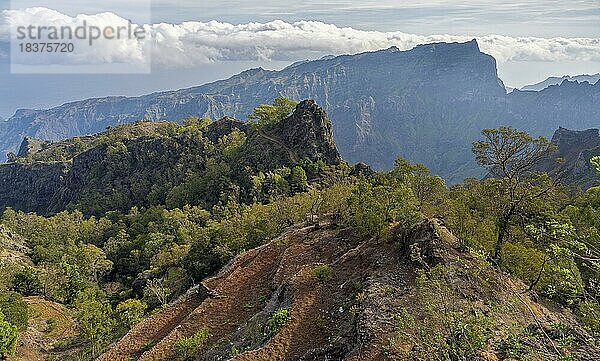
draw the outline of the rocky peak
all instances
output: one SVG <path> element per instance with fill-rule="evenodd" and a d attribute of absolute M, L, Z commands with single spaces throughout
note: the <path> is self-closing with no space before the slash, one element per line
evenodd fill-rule
<path fill-rule="evenodd" d="M 579 131 L 571 130 L 561 127 L 553 134 L 552 141 L 558 148 L 561 155 L 568 155 L 579 154 L 582 150 L 594 148 L 600 146 L 600 131 L 597 129 L 590 129 Z"/>
<path fill-rule="evenodd" d="M 557 152 L 541 163 L 538 170 L 547 172 L 553 176 L 558 177 L 565 183 L 579 186 L 585 190 L 596 185 L 598 181 L 596 171 L 590 164 L 590 158 L 600 155 L 600 131 L 597 129 L 590 129 L 579 131 L 571 130 L 561 127 L 553 133 L 552 142 L 557 148 Z M 556 162 L 557 157 L 562 161 Z"/>
<path fill-rule="evenodd" d="M 22 142 L 20 146 L 19 150 L 17 154 L 17 157 L 24 157 L 31 153 L 34 153 L 40 150 L 42 146 L 43 142 L 43 141 L 30 137 L 25 137 Z"/>
<path fill-rule="evenodd" d="M 333 136 L 333 129 L 331 121 L 325 111 L 312 100 L 304 100 L 298 104 L 292 114 L 280 122 L 276 126 L 272 131 L 290 148 L 297 154 L 300 159 L 307 158 L 314 160 L 322 160 L 329 164 L 339 164 L 341 161 L 341 157 L 336 147 Z"/>

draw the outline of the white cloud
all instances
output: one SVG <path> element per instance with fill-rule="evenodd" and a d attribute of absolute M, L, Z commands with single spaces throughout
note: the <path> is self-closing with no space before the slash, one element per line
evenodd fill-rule
<path fill-rule="evenodd" d="M 151 52 L 153 64 L 162 67 L 185 67 L 221 61 L 238 60 L 296 60 L 328 54 L 354 53 L 396 46 L 401 49 L 406 50 L 423 43 L 440 42 L 469 41 L 473 36 L 439 35 L 424 36 L 400 32 L 365 31 L 313 21 L 302 21 L 291 23 L 278 20 L 265 23 L 251 23 L 235 25 L 222 22 L 186 22 L 179 24 L 160 23 L 143 25 L 149 35 L 145 40 L 129 39 L 99 41 L 91 47 L 76 43 L 77 51 L 73 54 L 61 54 L 59 61 L 69 64 L 133 63 L 143 61 Z M 495 57 L 499 62 L 518 61 L 600 61 L 600 38 L 555 38 L 513 37 L 498 35 L 477 36 L 481 50 Z M 46 8 L 32 8 L 18 11 L 3 10 L 0 19 L 0 40 L 6 41 L 9 37 L 9 29 L 16 24 L 61 25 L 73 26 L 86 20 L 89 25 L 106 26 L 115 26 L 127 24 L 126 20 L 112 13 L 71 17 Z"/>

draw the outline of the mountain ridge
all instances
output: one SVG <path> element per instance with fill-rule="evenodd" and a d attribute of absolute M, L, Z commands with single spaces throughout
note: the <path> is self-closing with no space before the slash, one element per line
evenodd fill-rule
<path fill-rule="evenodd" d="M 226 117 L 203 127 L 163 122 L 139 122 L 108 130 L 93 136 L 73 138 L 53 143 L 45 143 L 26 137 L 14 163 L 0 164 L 0 206 L 42 214 L 52 214 L 77 204 L 87 214 L 100 214 L 107 209 L 116 208 L 125 212 L 135 205 L 147 206 L 166 203 L 170 193 L 174 197 L 192 185 L 210 178 L 210 172 L 216 173 L 215 183 L 226 176 L 240 188 L 237 193 L 249 193 L 252 182 L 251 176 L 261 172 L 270 172 L 282 167 L 293 167 L 305 162 L 337 166 L 343 162 L 333 141 L 332 128 L 328 115 L 311 99 L 299 103 L 291 114 L 277 123 L 260 128 Z M 218 184 L 208 184 L 206 193 L 218 191 Z M 206 202 L 210 206 L 219 201 L 220 194 L 215 194 L 216 198 Z M 196 201 L 207 198 L 201 193 L 194 196 Z"/>
<path fill-rule="evenodd" d="M 465 43 L 437 43 L 420 45 L 404 52 L 391 48 L 372 52 L 339 56 L 294 64 L 280 71 L 251 69 L 227 79 L 195 87 L 165 92 L 157 92 L 139 97 L 111 97 L 85 100 L 42 111 L 23 111 L 0 126 L 0 149 L 13 152 L 25 135 L 54 140 L 77 135 L 98 132 L 109 126 L 140 120 L 181 120 L 189 116 L 207 116 L 217 119 L 227 115 L 243 119 L 259 104 L 268 103 L 279 96 L 295 99 L 315 99 L 331 115 L 337 144 L 343 157 L 353 163 L 364 162 L 378 169 L 390 169 L 397 155 L 422 164 L 451 182 L 461 181 L 465 177 L 482 175 L 482 171 L 472 159 L 470 147 L 483 128 L 508 125 L 528 131 L 535 135 L 549 136 L 560 126 L 579 129 L 588 128 L 600 117 L 600 87 L 577 84 L 572 88 L 567 84 L 537 92 L 516 91 L 508 94 L 497 74 L 495 59 L 479 50 L 475 40 Z"/>
<path fill-rule="evenodd" d="M 570 76 L 572 75 L 557 76 L 553 76 L 546 79 L 538 83 L 527 85 L 520 88 L 520 90 L 529 91 L 539 91 L 553 85 L 559 85 L 563 83 L 561 82 L 567 81 L 580 83 L 587 82 L 593 85 L 597 83 L 600 79 L 600 73 L 595 74 L 585 74 Z"/>
<path fill-rule="evenodd" d="M 472 359 L 497 360 L 502 348 L 507 348 L 501 341 L 508 325 L 519 326 L 535 332 L 551 333 L 554 323 L 566 325 L 576 340 L 586 340 L 589 336 L 571 314 L 540 301 L 537 295 L 520 282 L 512 279 L 470 254 L 455 250 L 460 240 L 451 233 L 439 219 L 427 219 L 408 230 L 394 229 L 389 239 L 370 239 L 359 242 L 353 241 L 347 229 L 339 229 L 326 217 L 315 224 L 295 224 L 280 236 L 235 258 L 215 276 L 204 280 L 169 307 L 154 314 L 140 323 L 99 357 L 101 361 L 137 359 L 147 361 L 169 360 L 177 358 L 177 341 L 209 329 L 210 337 L 194 351 L 194 359 L 205 360 L 232 358 L 236 360 L 408 360 L 410 354 L 419 352 L 419 345 L 406 345 L 401 322 L 402 312 L 415 315 L 411 329 L 421 327 L 425 321 L 419 317 L 427 312 L 427 305 L 423 305 L 423 294 L 439 291 L 439 284 L 423 285 L 424 272 L 419 268 L 443 270 L 449 273 L 439 282 L 451 284 L 447 292 L 428 298 L 429 302 L 459 309 L 464 320 L 472 317 L 469 313 L 491 315 L 497 313 L 493 305 L 511 303 L 511 307 L 499 313 L 497 325 L 487 325 L 494 329 L 498 352 L 489 347 Z M 269 316 L 282 309 L 288 310 L 291 317 L 276 334 L 263 332 L 269 323 Z M 547 350 L 548 359 L 555 359 L 553 339 L 540 337 L 535 341 L 537 348 Z M 598 351 L 596 346 L 582 342 L 574 347 L 581 358 L 590 357 Z M 434 317 L 444 319 L 451 312 L 434 309 Z M 318 277 L 317 269 L 329 269 L 328 277 Z M 420 356 L 432 357 L 425 350 Z M 469 301 L 475 295 L 479 302 Z"/>

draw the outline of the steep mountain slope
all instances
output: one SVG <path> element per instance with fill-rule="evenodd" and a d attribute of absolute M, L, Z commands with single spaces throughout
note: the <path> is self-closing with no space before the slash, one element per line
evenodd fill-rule
<path fill-rule="evenodd" d="M 77 205 L 84 213 L 101 214 L 109 210 L 127 211 L 133 206 L 146 206 L 160 204 L 179 206 L 189 202 L 198 202 L 208 207 L 217 203 L 222 192 L 229 191 L 219 187 L 230 187 L 232 182 L 239 187 L 240 197 L 250 198 L 251 176 L 283 167 L 296 165 L 303 161 L 337 165 L 342 161 L 333 139 L 331 123 L 326 113 L 311 100 L 299 103 L 292 114 L 276 124 L 257 129 L 231 118 L 224 118 L 203 128 L 166 122 L 140 122 L 112 129 L 94 136 L 79 137 L 59 142 L 41 144 L 29 138 L 25 139 L 15 163 L 0 164 L 0 206 L 44 214 L 62 211 L 69 206 Z M 177 200 L 186 195 L 185 202 Z"/>
<path fill-rule="evenodd" d="M 557 146 L 557 153 L 550 159 L 544 162 L 540 165 L 539 169 L 548 173 L 554 176 L 559 176 L 565 183 L 577 185 L 584 189 L 587 189 L 598 184 L 598 179 L 597 172 L 591 164 L 589 160 L 595 156 L 600 156 L 600 134 L 598 129 L 590 129 L 582 131 L 575 131 L 563 128 L 559 128 L 552 137 L 552 142 Z M 554 160 L 556 158 L 560 159 L 558 163 Z"/>
<path fill-rule="evenodd" d="M 467 43 L 442 43 L 422 45 L 408 51 L 392 48 L 375 52 L 340 56 L 295 64 L 281 71 L 252 69 L 226 80 L 188 89 L 152 94 L 136 98 L 114 97 L 85 100 L 42 111 L 21 110 L 0 126 L 0 149 L 14 152 L 25 135 L 52 140 L 101 131 L 107 126 L 140 120 L 180 120 L 191 115 L 219 117 L 228 115 L 243 119 L 259 104 L 269 102 L 281 95 L 294 99 L 314 99 L 326 109 L 334 121 L 335 140 L 343 157 L 352 162 L 364 162 L 378 169 L 391 167 L 397 155 L 424 164 L 450 181 L 460 181 L 463 177 L 480 175 L 481 171 L 472 159 L 470 148 L 482 128 L 509 125 L 549 137 L 560 125 L 575 128 L 588 128 L 595 125 L 600 117 L 600 85 L 567 83 L 538 92 L 514 92 L 507 95 L 503 85 L 497 76 L 495 59 L 481 52 L 475 40 Z"/>
<path fill-rule="evenodd" d="M 176 351 L 177 341 L 203 330 L 211 335 L 200 346 L 194 360 L 374 360 L 443 359 L 444 348 L 464 352 L 465 359 L 496 360 L 518 354 L 544 360 L 558 360 L 562 353 L 570 352 L 577 360 L 598 360 L 600 349 L 588 341 L 590 337 L 569 312 L 541 301 L 521 283 L 513 280 L 473 256 L 454 250 L 459 241 L 436 219 L 424 221 L 409 231 L 397 231 L 387 240 L 372 239 L 356 243 L 348 230 L 338 229 L 326 219 L 315 225 L 295 226 L 278 238 L 263 246 L 240 255 L 216 276 L 206 280 L 169 308 L 155 314 L 134 328 L 98 360 L 105 361 L 130 360 L 172 360 L 181 355 Z M 281 314 L 282 309 L 288 316 L 273 333 L 273 314 Z M 520 332 L 530 336 L 517 337 L 525 344 L 514 345 L 511 340 Z M 559 339 L 568 336 L 572 341 L 568 347 L 559 346 Z M 484 342 L 473 348 L 471 342 Z"/>
<path fill-rule="evenodd" d="M 552 85 L 559 85 L 566 80 L 568 81 L 581 83 L 586 82 L 593 84 L 597 83 L 600 79 L 600 73 L 596 74 L 588 75 L 587 74 L 572 76 L 567 75 L 560 77 L 550 77 L 543 81 L 535 84 L 527 85 L 519 89 L 525 91 L 539 91 L 544 89 Z"/>

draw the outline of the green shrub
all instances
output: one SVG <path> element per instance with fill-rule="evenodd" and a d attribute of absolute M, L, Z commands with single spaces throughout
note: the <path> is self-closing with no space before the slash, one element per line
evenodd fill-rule
<path fill-rule="evenodd" d="M 11 355 L 15 352 L 19 335 L 17 327 L 8 322 L 4 320 L 4 316 L 0 311 L 0 359 L 5 359 L 5 355 Z"/>
<path fill-rule="evenodd" d="M 19 330 L 23 330 L 27 327 L 28 323 L 28 305 L 23 300 L 21 295 L 15 292 L 0 292 L 0 310 L 4 315 L 6 321 L 18 327 Z"/>
<path fill-rule="evenodd" d="M 260 105 L 254 109 L 252 114 L 248 117 L 248 123 L 255 128 L 260 128 L 270 126 L 278 123 L 286 117 L 295 107 L 298 103 L 282 97 L 278 97 L 273 101 L 272 105 L 264 104 Z"/>
<path fill-rule="evenodd" d="M 280 308 L 272 314 L 268 321 L 268 330 L 269 338 L 273 336 L 279 332 L 291 319 L 291 312 L 286 308 Z"/>
<path fill-rule="evenodd" d="M 324 281 L 328 280 L 331 276 L 332 271 L 330 266 L 326 265 L 321 265 L 316 267 L 312 270 L 312 272 L 314 277 L 323 282 Z"/>
<path fill-rule="evenodd" d="M 176 341 L 175 346 L 175 351 L 178 359 L 184 361 L 193 360 L 197 354 L 200 347 L 206 343 L 211 336 L 209 331 L 207 328 L 203 328 L 192 336 L 183 338 Z"/>
<path fill-rule="evenodd" d="M 396 339 L 393 340 L 397 351 L 410 359 L 465 360 L 474 359 L 486 346 L 489 339 L 493 336 L 490 326 L 493 321 L 492 316 L 484 316 L 481 311 L 464 299 L 457 295 L 456 285 L 451 281 L 457 278 L 461 270 L 453 266 L 437 265 L 428 273 L 421 273 L 417 279 L 417 296 L 414 306 L 421 311 L 417 319 L 408 310 L 404 309 L 396 316 Z"/>
<path fill-rule="evenodd" d="M 117 305 L 116 310 L 117 316 L 121 325 L 127 329 L 131 328 L 142 320 L 146 310 L 149 306 L 144 302 L 139 300 L 133 299 L 129 299 L 122 302 Z"/>
<path fill-rule="evenodd" d="M 578 306 L 577 313 L 579 317 L 582 321 L 592 332 L 596 334 L 600 334 L 600 306 L 597 302 L 591 301 L 582 301 Z"/>

